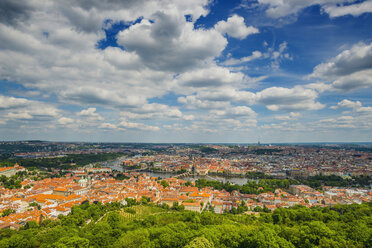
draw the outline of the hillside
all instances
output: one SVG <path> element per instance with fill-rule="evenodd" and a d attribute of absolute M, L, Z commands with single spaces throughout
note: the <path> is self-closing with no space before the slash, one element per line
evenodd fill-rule
<path fill-rule="evenodd" d="M 8 229 L 0 231 L 0 247 L 26 248 L 31 247 L 77 247 L 81 248 L 90 247 L 160 247 L 164 248 L 187 247 L 303 247 L 372 247 L 372 202 L 359 205 L 338 205 L 331 208 L 306 208 L 299 206 L 286 209 L 282 208 L 276 210 L 272 213 L 261 213 L 260 217 L 244 214 L 239 215 L 225 214 L 220 215 L 209 212 L 200 213 L 185 211 L 178 211 L 145 204 L 141 205 L 132 201 L 125 207 L 117 203 L 111 203 L 106 205 L 85 203 L 72 209 L 72 213 L 67 216 L 61 216 L 55 220 L 44 220 L 39 225 L 34 222 L 29 222 L 18 231 Z"/>

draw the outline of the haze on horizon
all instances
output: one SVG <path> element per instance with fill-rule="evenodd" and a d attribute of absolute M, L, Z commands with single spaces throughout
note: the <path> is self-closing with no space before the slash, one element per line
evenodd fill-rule
<path fill-rule="evenodd" d="M 179 0 L 108 0 L 104 1 L 68 0 L 1 0 L 0 6 L 0 140 L 32 140 L 124 142 L 235 143 L 350 142 L 372 142 L 372 0 L 243 0 L 239 1 Z"/>

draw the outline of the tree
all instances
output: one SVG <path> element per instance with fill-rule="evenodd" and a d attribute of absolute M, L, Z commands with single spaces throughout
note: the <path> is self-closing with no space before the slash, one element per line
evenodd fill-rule
<path fill-rule="evenodd" d="M 185 184 L 185 186 L 192 186 L 192 183 L 189 181 L 188 180 Z"/>
<path fill-rule="evenodd" d="M 142 204 L 146 205 L 151 201 L 149 197 L 143 196 L 142 195 L 141 202 Z"/>
<path fill-rule="evenodd" d="M 24 227 L 26 229 L 31 229 L 38 228 L 39 226 L 36 221 L 28 221 Z"/>
<path fill-rule="evenodd" d="M 5 209 L 2 213 L 2 217 L 8 216 L 13 213 L 15 213 L 15 210 L 11 209 Z"/>
<path fill-rule="evenodd" d="M 159 183 L 165 188 L 170 186 L 168 182 L 164 180 L 163 180 Z"/>
<path fill-rule="evenodd" d="M 268 213 L 270 213 L 272 211 L 269 209 L 265 206 L 264 205 L 263 212 Z"/>
<path fill-rule="evenodd" d="M 115 212 L 112 212 L 107 215 L 107 222 L 111 227 L 111 228 L 115 229 L 113 228 L 118 228 L 120 223 L 120 219 L 119 214 Z"/>
<path fill-rule="evenodd" d="M 88 248 L 89 246 L 89 240 L 75 236 L 73 237 L 65 237 L 61 238 L 58 242 L 55 243 L 54 247 L 59 248 Z"/>
<path fill-rule="evenodd" d="M 214 248 L 214 244 L 204 237 L 198 237 L 194 239 L 189 243 L 189 244 L 184 247 L 186 248 Z"/>
<path fill-rule="evenodd" d="M 145 247 L 149 247 L 150 243 L 149 236 L 149 234 L 147 230 L 140 229 L 142 230 L 137 230 L 126 233 L 119 241 L 115 243 L 113 247 L 122 248 L 134 248 Z"/>
<path fill-rule="evenodd" d="M 28 205 L 32 207 L 37 207 L 38 211 L 39 209 L 40 211 L 41 207 L 37 202 L 33 202 Z"/>
<path fill-rule="evenodd" d="M 253 211 L 258 212 L 263 212 L 263 211 L 262 207 L 258 206 L 256 206 L 253 210 Z"/>

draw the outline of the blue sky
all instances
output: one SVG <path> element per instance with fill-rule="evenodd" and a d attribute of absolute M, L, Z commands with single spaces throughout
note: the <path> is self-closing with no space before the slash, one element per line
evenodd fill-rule
<path fill-rule="evenodd" d="M 35 139 L 65 141 L 139 142 L 211 142 L 254 143 L 259 140 L 264 143 L 281 142 L 370 142 L 372 137 L 372 1 L 310 0 L 263 0 L 221 1 L 197 0 L 183 1 L 147 0 L 99 1 L 69 0 L 65 2 L 40 0 L 18 1 L 5 0 L 0 3 L 0 140 L 14 140 Z"/>

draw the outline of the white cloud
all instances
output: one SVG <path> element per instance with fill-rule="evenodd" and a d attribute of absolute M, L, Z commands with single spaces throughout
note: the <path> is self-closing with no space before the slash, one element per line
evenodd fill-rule
<path fill-rule="evenodd" d="M 237 107 L 232 107 L 221 110 L 211 110 L 210 113 L 215 115 L 219 117 L 225 117 L 223 118 L 229 117 L 227 118 L 240 117 L 256 117 L 256 113 L 250 108 L 246 106 L 235 106 Z"/>
<path fill-rule="evenodd" d="M 293 59 L 291 55 L 287 52 L 288 48 L 288 43 L 285 41 L 279 45 L 279 46 L 277 50 L 274 50 L 274 48 L 268 48 L 268 51 L 263 54 L 263 57 L 266 58 L 270 58 L 272 62 L 271 63 L 271 67 L 274 69 L 278 69 L 281 62 L 285 60 L 291 60 Z"/>
<path fill-rule="evenodd" d="M 205 91 L 199 91 L 197 97 L 201 100 L 226 102 L 230 101 L 235 102 L 244 103 L 249 105 L 253 105 L 255 103 L 256 95 L 253 93 L 249 91 L 243 90 L 237 90 L 236 88 L 230 87 L 220 87 L 222 88 L 209 89 Z"/>
<path fill-rule="evenodd" d="M 341 117 L 333 118 L 323 119 L 318 122 L 320 124 L 318 125 L 322 127 L 343 128 L 356 128 L 355 118 L 352 116 L 339 116 Z"/>
<path fill-rule="evenodd" d="M 156 12 L 153 16 L 154 23 L 144 19 L 139 23 L 134 25 L 118 34 L 118 43 L 126 48 L 127 52 L 135 52 L 139 57 L 142 63 L 154 70 L 162 70 L 174 72 L 181 72 L 191 68 L 196 68 L 203 65 L 206 60 L 211 60 L 222 52 L 227 44 L 227 41 L 220 33 L 213 29 L 206 30 L 202 29 L 194 29 L 194 24 L 186 21 L 184 17 L 175 14 L 162 12 Z"/>
<path fill-rule="evenodd" d="M 334 5 L 324 6 L 323 8 L 326 13 L 328 13 L 331 18 L 333 18 L 347 15 L 358 16 L 364 13 L 371 13 L 372 11 L 372 1 L 368 0 L 364 2 L 357 3 L 350 5 Z"/>
<path fill-rule="evenodd" d="M 344 99 L 335 106 L 332 106 L 329 108 L 334 109 L 351 109 L 355 112 L 354 113 L 367 115 L 372 114 L 372 107 L 363 107 L 361 102 L 359 101 L 353 101 L 345 99 Z M 372 118 L 372 115 L 371 116 Z"/>
<path fill-rule="evenodd" d="M 156 126 L 152 126 L 141 123 L 129 122 L 124 118 L 123 117 L 120 123 L 120 126 L 129 129 L 133 129 L 149 131 L 159 131 L 160 129 L 160 128 Z"/>
<path fill-rule="evenodd" d="M 240 58 L 240 59 L 231 58 L 226 60 L 222 63 L 223 65 L 228 66 L 240 64 L 251 61 L 261 58 L 264 55 L 259 51 L 254 51 L 253 50 L 252 55 Z"/>
<path fill-rule="evenodd" d="M 7 97 L 9 96 L 0 95 L 0 110 L 3 109 L 17 108 L 25 106 L 29 103 L 29 100 L 23 98 Z"/>
<path fill-rule="evenodd" d="M 11 112 L 6 115 L 6 117 L 9 119 L 21 119 L 23 120 L 32 119 L 33 117 L 30 113 L 26 112 Z"/>
<path fill-rule="evenodd" d="M 356 16 L 357 16 L 363 13 L 370 12 L 372 8 L 369 0 L 364 3 L 354 0 L 257 0 L 262 5 L 267 6 L 266 13 L 268 17 L 275 18 L 279 18 L 287 16 L 287 15 L 296 14 L 305 8 L 311 6 L 316 5 L 320 5 L 324 11 L 330 15 L 330 17 L 336 17 L 350 14 Z M 347 3 L 347 5 L 343 4 Z"/>
<path fill-rule="evenodd" d="M 349 75 L 345 76 L 338 77 L 331 85 L 332 89 L 344 92 L 350 91 L 362 88 L 368 88 L 372 86 L 372 69 L 368 69 L 370 70 L 365 70 L 353 73 Z"/>
<path fill-rule="evenodd" d="M 287 115 L 276 115 L 274 118 L 278 120 L 285 121 L 297 120 L 301 115 L 302 117 L 302 114 L 301 113 L 291 112 Z"/>
<path fill-rule="evenodd" d="M 64 117 L 62 117 L 58 119 L 58 123 L 62 125 L 65 125 L 74 123 L 74 120 L 70 118 Z"/>
<path fill-rule="evenodd" d="M 213 109 L 224 108 L 230 105 L 230 102 L 228 101 L 216 101 L 202 100 L 197 97 L 197 96 L 192 95 L 190 96 L 180 97 L 178 98 L 178 102 L 183 104 L 186 105 L 187 108 L 194 109 Z"/>
<path fill-rule="evenodd" d="M 232 72 L 226 68 L 215 66 L 210 66 L 210 67 L 199 69 L 189 71 L 181 74 L 175 78 L 177 84 L 184 86 L 188 88 L 202 88 L 221 87 L 231 85 L 238 86 L 242 84 L 246 78 L 244 74 L 240 72 Z M 185 89 L 183 86 L 180 91 L 185 93 Z"/>
<path fill-rule="evenodd" d="M 177 107 L 173 107 L 163 104 L 156 103 L 152 103 L 150 104 L 144 104 L 134 108 L 128 109 L 131 111 L 124 111 L 120 112 L 120 115 L 128 119 L 139 119 L 143 120 L 150 119 L 163 119 L 161 120 L 170 119 L 193 120 L 195 117 L 192 115 L 184 115 Z"/>
<path fill-rule="evenodd" d="M 345 50 L 335 57 L 330 60 L 329 62 L 320 64 L 315 67 L 313 73 L 308 77 L 313 78 L 319 78 L 333 82 L 329 85 L 330 89 L 341 91 L 350 91 L 361 88 L 372 87 L 372 43 L 368 44 L 358 43 L 348 50 Z"/>
<path fill-rule="evenodd" d="M 315 82 L 317 83 L 312 83 L 304 85 L 303 87 L 306 88 L 315 90 L 321 93 L 325 91 L 333 89 L 332 88 L 332 86 L 328 84 L 321 82 Z"/>
<path fill-rule="evenodd" d="M 106 129 L 117 129 L 117 125 L 110 123 L 103 123 L 101 124 L 100 124 L 99 128 Z"/>
<path fill-rule="evenodd" d="M 228 18 L 227 21 L 220 21 L 216 24 L 214 28 L 222 34 L 226 34 L 231 37 L 239 39 L 245 39 L 248 35 L 260 33 L 258 29 L 252 26 L 246 26 L 244 22 L 244 18 L 239 16 L 235 14 L 231 17 Z"/>
<path fill-rule="evenodd" d="M 37 121 L 51 121 L 55 120 L 55 118 L 59 116 L 61 111 L 52 105 L 50 105 L 47 103 L 31 100 L 28 100 L 24 98 L 19 98 L 11 97 L 0 95 L 0 116 L 5 122 L 9 120 L 24 121 L 28 120 Z"/>
<path fill-rule="evenodd" d="M 362 71 L 368 69 L 372 69 L 372 43 L 368 44 L 358 43 L 348 50 L 343 51 L 334 58 L 332 58 L 329 62 L 320 64 L 315 67 L 311 77 L 333 77 L 349 75 L 356 72 Z"/>
<path fill-rule="evenodd" d="M 76 114 L 79 116 L 86 117 L 99 120 L 103 120 L 104 118 L 94 111 L 96 111 L 96 108 L 89 108 L 87 109 L 82 110 L 78 113 Z"/>
<path fill-rule="evenodd" d="M 352 101 L 345 99 L 343 100 L 336 105 L 338 106 L 332 106 L 331 109 L 345 108 L 349 108 L 353 109 L 361 107 L 362 105 L 360 101 Z"/>
<path fill-rule="evenodd" d="M 264 89 L 260 92 L 256 93 L 256 102 L 266 105 L 267 108 L 273 111 L 284 110 L 318 110 L 324 108 L 324 105 L 315 101 L 319 94 L 315 91 L 310 89 L 306 89 L 300 86 L 297 86 L 293 88 L 273 87 Z"/>

